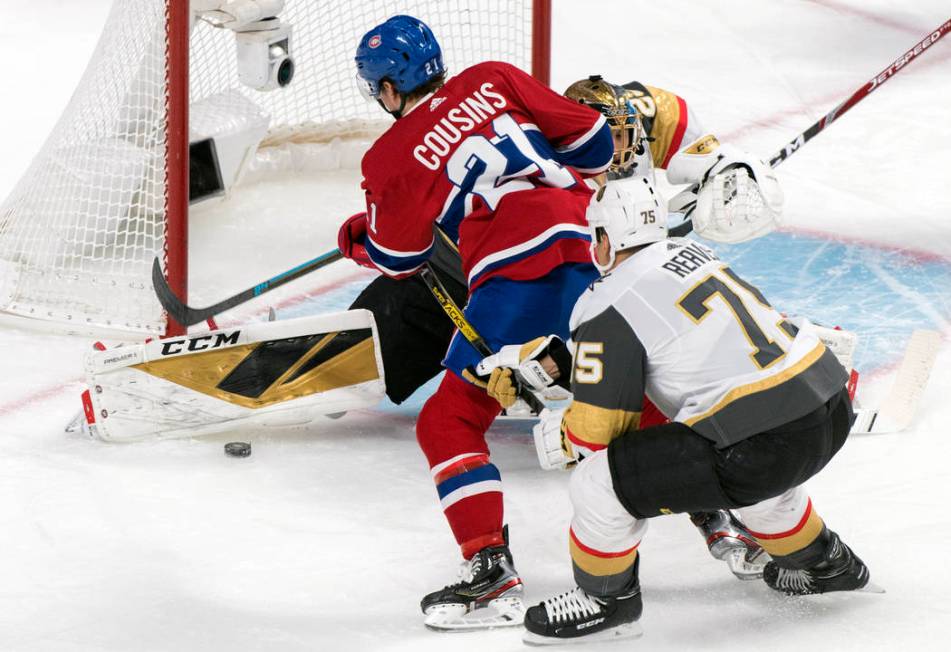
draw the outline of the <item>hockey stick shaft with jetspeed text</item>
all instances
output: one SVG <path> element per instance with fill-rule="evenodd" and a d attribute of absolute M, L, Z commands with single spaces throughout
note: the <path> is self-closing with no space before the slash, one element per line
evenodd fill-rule
<path fill-rule="evenodd" d="M 183 303 L 170 287 L 164 276 L 159 259 L 156 257 L 153 263 L 152 278 L 154 289 L 161 304 L 171 318 L 184 327 L 188 327 L 199 323 L 294 280 L 343 258 L 342 254 L 337 248 L 319 256 L 210 306 L 203 308 L 194 308 Z"/>
<path fill-rule="evenodd" d="M 905 67 L 912 61 L 951 30 L 951 18 L 903 54 L 886 68 L 867 82 L 849 97 L 804 131 L 791 140 L 769 159 L 770 167 L 776 167 L 827 127 Z M 670 228 L 670 235 L 678 237 L 686 235 L 692 231 L 692 222 L 689 220 Z M 700 184 L 695 184 L 690 189 L 695 192 L 699 189 Z"/>
<path fill-rule="evenodd" d="M 426 263 L 419 275 L 426 284 L 428 288 L 447 315 L 453 322 L 464 337 L 469 341 L 479 354 L 485 357 L 494 353 L 478 332 L 466 318 L 463 312 L 452 298 L 432 265 Z M 527 387 L 522 386 L 519 390 L 519 397 L 538 415 L 545 406 Z"/>
<path fill-rule="evenodd" d="M 770 159 L 770 166 L 775 167 L 791 155 L 828 126 L 900 71 L 951 30 L 951 18 L 924 38 L 857 90 L 848 98 L 788 143 Z"/>

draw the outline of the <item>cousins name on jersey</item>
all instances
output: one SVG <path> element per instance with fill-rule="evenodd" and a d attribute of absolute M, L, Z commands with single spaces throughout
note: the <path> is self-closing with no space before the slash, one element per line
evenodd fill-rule
<path fill-rule="evenodd" d="M 492 83 L 487 82 L 481 85 L 479 89 L 463 99 L 442 118 L 424 136 L 421 143 L 413 149 L 414 158 L 427 168 L 434 171 L 439 170 L 442 164 L 441 159 L 451 151 L 450 145 L 460 141 L 464 133 L 474 130 L 483 122 L 508 106 L 506 98 L 494 90 Z"/>

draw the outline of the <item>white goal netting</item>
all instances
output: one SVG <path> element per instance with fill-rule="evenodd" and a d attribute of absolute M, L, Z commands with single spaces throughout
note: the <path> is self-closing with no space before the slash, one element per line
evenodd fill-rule
<path fill-rule="evenodd" d="M 66 110 L 24 176 L 0 207 L 0 311 L 71 324 L 78 332 L 89 326 L 149 333 L 163 333 L 166 322 L 150 281 L 151 260 L 165 248 L 167 186 L 166 181 L 166 85 L 169 75 L 187 74 L 167 58 L 166 4 L 185 0 L 116 0 L 93 56 Z M 427 21 L 440 41 L 450 73 L 487 59 L 505 60 L 529 70 L 531 54 L 531 0 L 368 0 L 358 3 L 323 0 L 288 0 L 280 20 L 292 24 L 295 77 L 290 86 L 270 92 L 256 92 L 238 82 L 234 33 L 196 20 L 191 33 L 189 76 L 191 114 L 190 139 L 200 139 L 206 130 L 260 118 L 267 125 L 262 148 L 291 141 L 328 140 L 352 135 L 371 136 L 383 129 L 385 114 L 360 96 L 354 83 L 353 55 L 361 34 L 394 14 L 407 13 Z M 168 256 L 187 256 L 171 248 Z"/>

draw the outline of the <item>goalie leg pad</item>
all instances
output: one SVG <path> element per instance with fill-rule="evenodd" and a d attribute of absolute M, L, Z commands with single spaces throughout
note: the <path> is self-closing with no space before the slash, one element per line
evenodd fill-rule
<path fill-rule="evenodd" d="M 454 325 L 433 298 L 425 284 L 417 277 L 399 280 L 380 275 L 362 291 L 349 309 L 369 309 L 374 315 L 379 335 L 381 353 L 386 379 L 386 394 L 393 403 L 400 404 L 424 384 L 442 371 L 442 359 L 454 331 Z M 465 303 L 467 289 L 448 277 L 443 281 L 455 301 L 461 305 Z"/>
<path fill-rule="evenodd" d="M 363 310 L 256 324 L 87 354 L 85 362 L 90 404 L 86 418 L 95 434 L 106 441 L 130 441 L 153 438 L 182 438 L 229 431 L 244 425 L 256 427 L 302 425 L 321 415 L 374 405 L 384 396 L 384 378 L 375 323 L 370 312 Z"/>

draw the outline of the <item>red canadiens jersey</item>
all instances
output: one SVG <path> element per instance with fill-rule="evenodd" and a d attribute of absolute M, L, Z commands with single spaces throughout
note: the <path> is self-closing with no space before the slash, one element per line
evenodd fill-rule
<path fill-rule="evenodd" d="M 362 160 L 368 218 L 367 254 L 384 273 L 400 278 L 418 270 L 430 256 L 434 245 L 434 222 L 458 245 L 470 290 L 494 275 L 517 280 L 537 279 L 564 262 L 590 262 L 585 212 L 592 192 L 582 179 L 606 170 L 614 155 L 610 128 L 601 114 L 558 94 L 514 66 L 496 61 L 469 67 L 435 93 L 424 98 L 375 142 Z"/>

